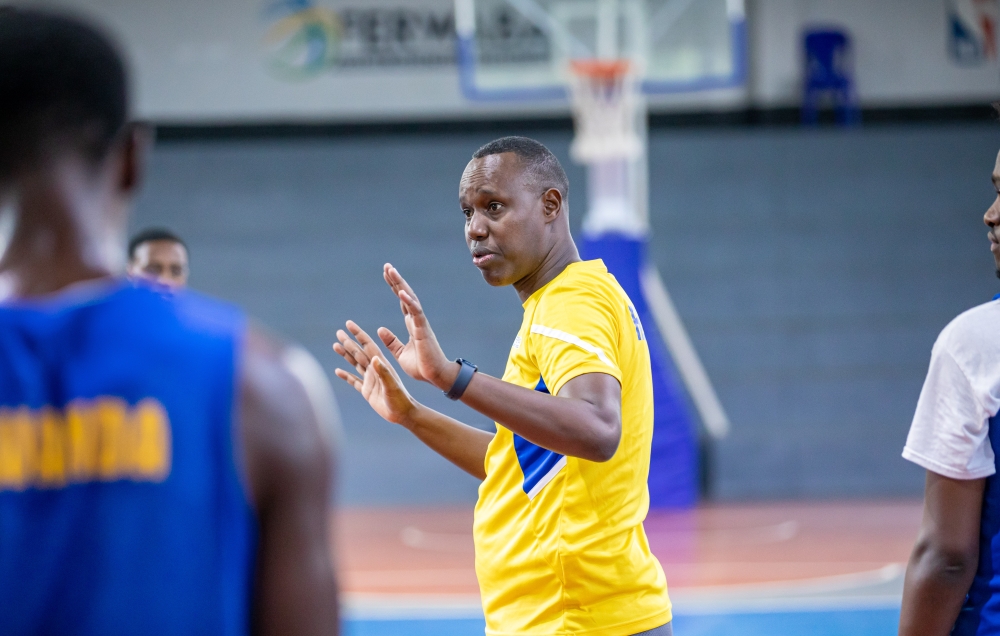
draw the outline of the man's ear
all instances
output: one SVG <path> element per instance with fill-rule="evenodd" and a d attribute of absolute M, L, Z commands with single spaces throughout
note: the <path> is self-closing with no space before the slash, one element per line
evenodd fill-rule
<path fill-rule="evenodd" d="M 550 188 L 542 194 L 543 211 L 546 223 L 550 223 L 558 218 L 563 211 L 563 197 L 559 190 L 555 188 Z"/>
<path fill-rule="evenodd" d="M 145 175 L 146 162 L 152 147 L 155 135 L 153 127 L 149 124 L 137 122 L 130 122 L 122 133 L 121 159 L 119 181 L 119 189 L 128 196 L 134 195 L 141 185 Z"/>

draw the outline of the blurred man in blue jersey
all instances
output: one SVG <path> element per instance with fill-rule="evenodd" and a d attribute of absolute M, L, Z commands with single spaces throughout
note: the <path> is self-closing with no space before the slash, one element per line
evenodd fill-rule
<path fill-rule="evenodd" d="M 0 438 L 0 635 L 337 634 L 337 604 L 328 533 L 332 461 L 325 428 L 334 416 L 325 379 L 309 355 L 277 343 L 250 326 L 238 309 L 189 292 L 169 293 L 122 278 L 124 234 L 149 135 L 128 121 L 126 72 L 121 58 L 103 34 L 75 19 L 37 11 L 0 8 Z"/>
<path fill-rule="evenodd" d="M 932 349 L 930 365 L 902 456 L 926 469 L 924 513 L 920 532 L 906 571 L 899 631 L 900 636 L 980 636 L 1000 634 L 1000 475 L 997 470 L 1000 442 L 1000 294 L 991 301 L 973 308 L 956 317 L 940 334 Z M 990 247 L 1000 277 L 1000 154 L 991 175 L 996 198 L 984 215 Z"/>

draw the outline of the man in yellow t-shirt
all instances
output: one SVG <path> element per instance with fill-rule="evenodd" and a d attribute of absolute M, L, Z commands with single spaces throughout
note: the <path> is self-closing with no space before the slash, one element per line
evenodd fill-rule
<path fill-rule="evenodd" d="M 477 372 L 470 362 L 446 358 L 412 289 L 391 265 L 384 266 L 384 278 L 400 300 L 410 340 L 405 344 L 387 329 L 379 328 L 378 336 L 410 377 L 431 383 L 497 422 L 496 435 L 473 428 L 419 404 L 409 394 L 375 342 L 352 321 L 346 324 L 356 341 L 340 330 L 335 348 L 362 376 L 338 370 L 337 375 L 355 387 L 384 419 L 405 426 L 434 450 L 482 481 L 474 522 L 477 569 L 489 635 L 594 634 L 604 636 L 670 636 L 672 615 L 664 573 L 649 548 L 642 524 L 648 509 L 647 479 L 653 428 L 653 397 L 648 348 L 641 323 L 628 297 L 600 260 L 582 262 L 569 230 L 566 176 L 557 159 L 540 142 L 520 137 L 508 137 L 489 143 L 474 154 L 460 183 L 460 201 L 466 220 L 466 239 L 474 262 L 490 285 L 513 285 L 524 305 L 524 317 L 501 380 Z"/>

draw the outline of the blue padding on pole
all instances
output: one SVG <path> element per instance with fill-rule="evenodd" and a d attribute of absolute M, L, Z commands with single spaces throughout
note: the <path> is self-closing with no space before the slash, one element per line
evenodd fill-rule
<path fill-rule="evenodd" d="M 649 478 L 650 504 L 652 508 L 688 508 L 696 504 L 698 491 L 698 458 L 695 428 L 668 351 L 653 319 L 642 291 L 639 275 L 646 257 L 646 241 L 613 234 L 606 234 L 596 238 L 584 238 L 581 247 L 582 257 L 588 260 L 600 258 L 631 299 L 643 325 L 649 347 L 654 393 L 654 429 Z"/>

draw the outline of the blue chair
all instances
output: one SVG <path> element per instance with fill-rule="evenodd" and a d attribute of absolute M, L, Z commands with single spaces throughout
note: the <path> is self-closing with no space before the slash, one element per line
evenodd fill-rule
<path fill-rule="evenodd" d="M 837 122 L 843 125 L 852 125 L 860 123 L 860 110 L 855 90 L 852 45 L 850 37 L 844 31 L 832 29 L 806 31 L 804 38 L 805 59 L 804 80 L 804 88 L 801 118 L 803 123 L 813 125 L 818 122 L 819 110 L 825 98 L 832 102 Z"/>

